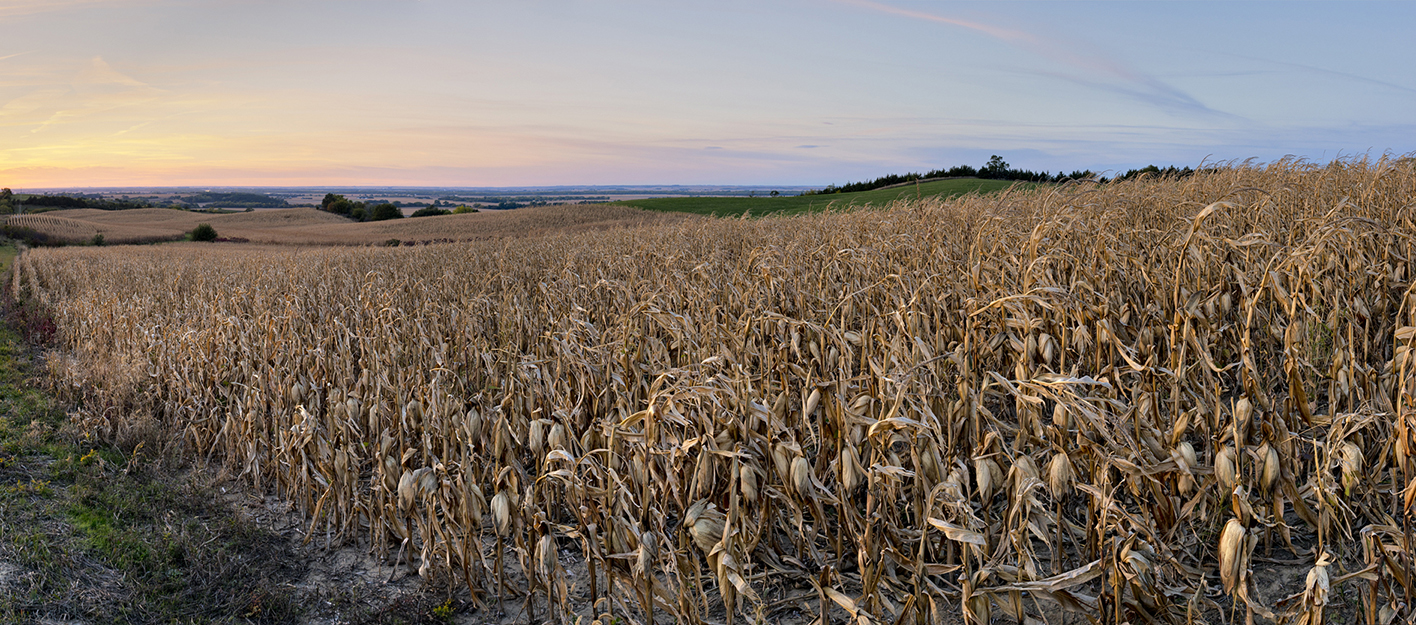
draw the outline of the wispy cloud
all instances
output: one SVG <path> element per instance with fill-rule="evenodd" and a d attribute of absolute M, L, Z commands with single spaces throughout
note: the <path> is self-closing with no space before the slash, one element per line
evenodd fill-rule
<path fill-rule="evenodd" d="M 62 122 L 64 118 L 75 115 L 69 111 L 57 111 L 46 120 L 30 130 L 31 135 L 45 130 L 51 126 Z"/>
<path fill-rule="evenodd" d="M 77 77 L 75 82 L 83 84 L 110 85 L 116 85 L 132 87 L 146 87 L 146 84 L 118 71 L 113 68 L 100 56 L 96 56 L 89 62 L 88 66 L 82 69 Z"/>
<path fill-rule="evenodd" d="M 1382 87 L 1410 94 L 1416 94 L 1416 88 L 1387 81 L 1380 80 L 1349 72 L 1333 70 L 1300 63 L 1233 54 L 1227 56 L 1283 67 L 1291 68 L 1318 75 L 1338 78 L 1353 82 Z"/>
<path fill-rule="evenodd" d="M 66 86 L 45 86 L 10 101 L 0 108 L 0 120 L 15 117 L 15 121 L 3 125 L 32 124 L 30 134 L 42 132 L 53 127 L 115 109 L 152 103 L 161 96 L 162 92 L 113 68 L 101 57 L 95 57 L 79 69 Z"/>
<path fill-rule="evenodd" d="M 65 94 L 68 89 L 40 89 L 12 99 L 0 107 L 0 120 L 13 116 L 19 116 L 38 111 Z"/>
<path fill-rule="evenodd" d="M 1043 75 L 1089 88 L 1109 92 L 1138 100 L 1169 111 L 1214 117 L 1234 117 L 1229 114 L 1214 110 L 1183 91 L 1123 63 L 1098 52 L 1084 52 L 1081 45 L 1038 35 L 1026 31 L 996 26 L 978 21 L 955 18 L 897 7 L 870 0 L 837 0 L 843 3 L 883 13 L 971 30 L 1023 49 L 1071 68 L 1073 72 L 1038 72 Z"/>

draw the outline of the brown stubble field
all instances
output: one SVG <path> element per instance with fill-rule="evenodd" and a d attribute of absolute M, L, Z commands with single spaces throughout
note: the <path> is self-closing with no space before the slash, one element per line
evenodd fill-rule
<path fill-rule="evenodd" d="M 97 234 L 103 234 L 107 244 L 141 243 L 178 238 L 204 222 L 213 226 L 222 238 L 279 245 L 382 245 L 394 239 L 407 244 L 539 236 L 555 232 L 591 231 L 656 224 L 672 224 L 696 218 L 688 215 L 650 212 L 618 205 L 589 204 L 538 206 L 506 211 L 488 210 L 477 213 L 357 223 L 340 216 L 310 208 L 265 209 L 248 212 L 214 214 L 157 208 L 111 211 L 92 209 L 65 210 L 9 217 L 7 223 L 30 228 L 72 243 L 87 243 Z"/>
<path fill-rule="evenodd" d="M 1412 215 L 1416 170 L 1411 159 L 1362 160 L 1319 166 L 1290 161 L 1263 166 L 1231 165 L 1181 180 L 1145 180 L 898 204 L 882 210 L 750 220 L 689 219 L 646 226 L 402 248 L 145 247 L 33 249 L 20 256 L 9 289 L 52 310 L 60 349 L 47 360 L 52 387 L 81 402 L 72 421 L 99 436 L 118 436 L 134 419 L 155 419 L 172 437 L 168 452 L 211 456 L 255 489 L 291 500 L 312 533 L 455 586 L 492 610 L 502 599 L 529 594 L 531 612 L 563 619 L 605 613 L 643 623 L 647 605 L 662 619 L 690 623 L 779 618 L 785 610 L 838 622 L 1028 621 L 1076 611 L 1100 622 L 1229 622 L 1244 618 L 1318 624 L 1324 612 L 1381 624 L 1412 617 L 1413 389 Z M 565 553 L 587 563 L 568 577 Z"/>

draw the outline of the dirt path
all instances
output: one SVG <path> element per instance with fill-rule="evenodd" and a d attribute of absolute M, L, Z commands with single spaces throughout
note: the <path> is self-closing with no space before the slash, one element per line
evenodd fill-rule
<path fill-rule="evenodd" d="M 291 529 L 271 525 L 273 516 L 236 503 L 244 496 L 211 481 L 212 473 L 189 465 L 175 466 L 149 452 L 161 441 L 141 441 L 126 448 L 97 444 L 68 429 L 68 416 L 31 380 L 35 367 L 16 333 L 7 327 L 0 328 L 0 623 L 450 623 L 464 608 L 415 576 L 387 586 L 374 574 L 360 574 L 361 564 L 351 550 L 328 552 L 300 545 Z"/>

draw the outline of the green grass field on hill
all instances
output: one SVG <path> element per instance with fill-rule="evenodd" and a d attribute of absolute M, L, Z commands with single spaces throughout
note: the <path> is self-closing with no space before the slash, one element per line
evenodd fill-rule
<path fill-rule="evenodd" d="M 0 275 L 5 275 L 8 271 L 10 266 L 18 255 L 19 251 L 13 243 L 6 243 L 0 246 Z"/>
<path fill-rule="evenodd" d="M 953 197 L 975 192 L 988 193 L 1019 185 L 1023 188 L 1036 187 L 1035 183 L 985 179 L 961 178 L 922 183 L 918 186 L 908 185 L 862 192 L 816 195 L 745 198 L 743 197 L 691 197 L 657 198 L 624 201 L 620 203 L 648 210 L 722 216 L 739 216 L 750 210 L 753 216 L 773 214 L 796 214 L 867 205 L 881 206 L 896 200 L 931 196 Z"/>

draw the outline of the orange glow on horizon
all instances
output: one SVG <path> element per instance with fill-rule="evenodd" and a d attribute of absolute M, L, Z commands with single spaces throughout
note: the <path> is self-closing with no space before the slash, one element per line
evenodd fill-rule
<path fill-rule="evenodd" d="M 1032 171 L 1110 170 L 1234 159 L 1276 160 L 1290 154 L 1317 161 L 1361 151 L 1407 153 L 1416 150 L 1410 117 L 1416 98 L 1409 68 L 1416 59 L 1403 26 L 1416 21 L 1416 3 L 1315 3 L 1295 7 L 1278 23 L 1259 4 L 1233 3 L 1217 21 L 1210 6 L 1185 3 L 1026 3 L 1026 11 L 985 2 L 933 4 L 892 0 L 837 0 L 815 3 L 660 3 L 612 2 L 558 6 L 454 0 L 370 0 L 362 2 L 195 2 L 191 0 L 0 0 L 0 186 L 23 189 L 128 186 L 530 186 L 604 184 L 822 184 L 986 161 L 993 153 Z"/>

